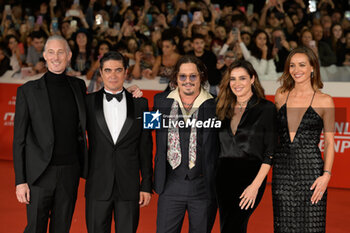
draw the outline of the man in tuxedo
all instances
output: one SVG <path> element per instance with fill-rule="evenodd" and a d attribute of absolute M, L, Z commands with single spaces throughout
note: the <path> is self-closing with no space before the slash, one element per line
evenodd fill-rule
<path fill-rule="evenodd" d="M 47 232 L 48 219 L 50 219 L 49 232 L 69 233 L 75 204 L 80 176 L 86 177 L 87 153 L 85 131 L 86 119 L 85 100 L 86 87 L 83 80 L 65 75 L 65 71 L 72 55 L 66 40 L 60 36 L 52 36 L 46 42 L 43 55 L 47 63 L 48 71 L 40 79 L 28 82 L 17 89 L 17 93 L 15 119 L 14 124 L 13 157 L 15 173 L 16 195 L 19 202 L 27 204 L 27 225 L 24 232 L 28 233 Z"/>
<path fill-rule="evenodd" d="M 86 218 L 88 233 L 105 233 L 111 231 L 112 214 L 114 213 L 115 231 L 119 233 L 136 233 L 139 217 L 139 208 L 149 204 L 152 190 L 152 140 L 150 131 L 143 129 L 143 112 L 148 111 L 148 101 L 144 98 L 135 99 L 122 87 L 127 75 L 127 61 L 119 52 L 107 52 L 100 60 L 100 73 L 104 83 L 104 88 L 87 96 L 87 126 L 89 142 L 89 171 L 85 189 L 86 203 Z M 143 178 L 140 182 L 140 172 Z"/>
<path fill-rule="evenodd" d="M 218 142 L 217 129 L 222 123 L 215 119 L 215 100 L 203 87 L 207 79 L 207 72 L 204 64 L 194 56 L 187 55 L 178 60 L 171 82 L 178 88 L 170 92 L 165 92 L 158 94 L 154 97 L 154 110 L 162 114 L 162 127 L 156 131 L 156 142 L 157 148 L 155 158 L 155 191 L 159 194 L 157 220 L 157 233 L 180 233 L 185 213 L 187 210 L 189 218 L 190 233 L 210 233 L 213 226 L 217 209 L 215 197 L 214 176 L 215 166 L 218 155 Z M 189 126 L 188 122 L 198 122 Z M 210 125 L 201 124 L 210 121 Z"/>

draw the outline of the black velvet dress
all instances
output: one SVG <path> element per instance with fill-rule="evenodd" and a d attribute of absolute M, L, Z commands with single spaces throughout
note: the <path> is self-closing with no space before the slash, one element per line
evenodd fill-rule
<path fill-rule="evenodd" d="M 311 106 L 308 107 L 301 121 L 294 138 L 293 142 L 291 142 L 288 126 L 287 117 L 287 108 L 285 103 L 280 109 L 278 113 L 279 135 L 280 144 L 274 157 L 272 187 L 274 218 L 274 233 L 320 233 L 325 232 L 326 208 L 327 192 L 325 192 L 321 200 L 316 204 L 311 204 L 311 197 L 314 191 L 309 189 L 315 180 L 323 174 L 323 165 L 324 165 L 318 145 L 323 127 L 323 120 Z"/>
<path fill-rule="evenodd" d="M 245 233 L 247 230 L 247 226 L 249 218 L 259 203 L 263 195 L 266 184 L 266 178 L 260 187 L 256 198 L 254 207 L 247 210 L 239 208 L 240 198 L 239 198 L 245 189 L 250 185 L 257 175 L 262 163 L 271 164 L 277 140 L 276 119 L 276 110 L 274 104 L 264 99 L 260 99 L 254 94 L 248 103 L 245 111 L 242 116 L 235 135 L 231 132 L 230 119 L 224 120 L 219 134 L 220 142 L 220 153 L 216 179 L 217 194 L 220 216 L 220 227 L 222 233 Z"/>

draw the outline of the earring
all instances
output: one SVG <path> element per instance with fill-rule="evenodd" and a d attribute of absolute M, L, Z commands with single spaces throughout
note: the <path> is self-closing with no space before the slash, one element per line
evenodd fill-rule
<path fill-rule="evenodd" d="M 310 77 L 312 78 L 310 79 L 313 79 L 314 73 L 312 70 Z"/>

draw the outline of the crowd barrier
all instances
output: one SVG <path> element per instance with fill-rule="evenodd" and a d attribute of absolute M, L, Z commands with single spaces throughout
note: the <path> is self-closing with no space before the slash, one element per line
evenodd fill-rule
<path fill-rule="evenodd" d="M 350 71 L 346 66 L 334 71 L 333 67 L 321 68 L 322 79 L 325 79 L 323 91 L 333 97 L 336 109 L 335 136 L 335 159 L 332 172 L 332 178 L 330 184 L 331 187 L 344 188 L 350 188 L 350 130 L 349 126 L 350 118 L 350 82 L 344 82 L 350 79 Z M 13 125 L 15 112 L 16 93 L 17 87 L 28 81 L 39 78 L 41 75 L 23 78 L 16 76 L 12 77 L 14 72 L 8 71 L 4 76 L 0 77 L 0 159 L 12 160 L 12 154 Z M 153 107 L 153 96 L 166 88 L 167 84 L 159 83 L 159 76 L 152 80 L 134 80 L 125 83 L 125 87 L 135 84 L 139 86 L 143 91 L 145 96 L 149 101 L 149 106 Z M 260 77 L 268 99 L 273 101 L 275 92 L 280 85 L 276 80 L 277 77 Z M 322 152 L 324 148 L 323 134 L 319 146 Z M 87 86 L 89 81 L 85 77 L 80 77 L 86 81 Z M 334 80 L 338 80 L 336 83 Z"/>

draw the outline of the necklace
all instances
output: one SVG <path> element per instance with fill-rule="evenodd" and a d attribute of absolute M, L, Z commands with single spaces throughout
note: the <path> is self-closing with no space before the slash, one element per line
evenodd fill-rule
<path fill-rule="evenodd" d="M 241 114 L 243 110 L 243 106 L 247 104 L 249 100 L 250 99 L 247 100 L 242 102 L 238 102 L 237 100 L 237 104 L 239 105 L 239 111 Z"/>
<path fill-rule="evenodd" d="M 186 112 L 189 112 L 191 109 L 193 105 L 193 103 L 187 104 L 189 103 L 184 103 L 183 101 L 184 110 L 185 108 Z"/>
<path fill-rule="evenodd" d="M 184 102 L 182 98 L 181 99 L 181 95 L 180 98 L 182 103 L 184 108 L 185 108 L 188 113 L 191 109 L 193 105 L 193 104 L 198 96 L 199 94 L 194 98 L 192 99 L 191 103 L 188 103 Z"/>
<path fill-rule="evenodd" d="M 189 103 L 183 103 L 184 106 L 192 106 L 193 104 L 194 103 L 187 104 Z"/>
<path fill-rule="evenodd" d="M 239 110 L 240 114 L 242 113 L 244 105 L 245 105 L 245 108 L 247 104 L 253 95 L 253 93 L 251 93 L 250 97 L 246 100 L 242 102 L 240 102 L 237 100 L 236 104 L 240 105 L 239 106 Z"/>
<path fill-rule="evenodd" d="M 181 98 L 181 101 L 184 107 L 185 106 L 192 107 L 193 104 L 195 99 L 190 103 L 188 103 L 184 102 Z"/>

